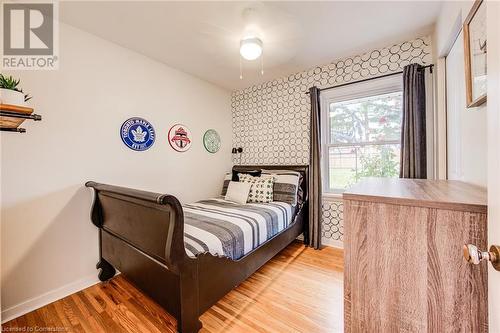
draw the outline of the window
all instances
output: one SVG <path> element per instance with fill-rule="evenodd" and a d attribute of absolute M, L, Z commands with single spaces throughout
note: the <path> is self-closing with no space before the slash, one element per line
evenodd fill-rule
<path fill-rule="evenodd" d="M 321 93 L 322 105 L 322 130 L 324 171 L 323 175 L 325 192 L 340 193 L 363 177 L 399 177 L 401 124 L 402 120 L 402 87 L 400 75 L 388 77 L 332 89 Z"/>

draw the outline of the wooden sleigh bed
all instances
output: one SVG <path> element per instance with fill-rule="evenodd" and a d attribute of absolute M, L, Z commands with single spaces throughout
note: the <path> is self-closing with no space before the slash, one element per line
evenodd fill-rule
<path fill-rule="evenodd" d="M 232 170 L 243 171 L 258 169 L 274 169 L 299 171 L 304 178 L 301 184 L 304 200 L 298 207 L 293 219 L 288 227 L 249 253 L 237 260 L 212 255 L 208 252 L 193 258 L 186 254 L 184 242 L 184 213 L 181 204 L 174 196 L 149 192 L 92 182 L 87 182 L 86 186 L 95 189 L 95 196 L 90 219 L 99 229 L 99 249 L 100 257 L 96 267 L 101 270 L 98 275 L 101 281 L 107 281 L 115 275 L 115 268 L 177 319 L 178 331 L 184 333 L 198 332 L 202 326 L 199 317 L 226 294 L 251 275 L 269 260 L 303 233 L 307 241 L 308 193 L 308 166 L 235 166 Z"/>

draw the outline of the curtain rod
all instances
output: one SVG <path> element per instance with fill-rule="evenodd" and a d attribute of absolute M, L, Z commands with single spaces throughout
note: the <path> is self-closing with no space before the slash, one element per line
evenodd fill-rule
<path fill-rule="evenodd" d="M 402 71 L 398 71 L 400 72 L 395 72 L 379 76 L 369 78 L 361 80 L 348 82 L 348 83 L 341 84 L 319 89 L 320 92 L 325 90 L 329 90 L 335 88 L 346 86 L 353 84 L 360 83 L 376 79 L 378 79 L 395 75 L 401 74 L 404 72 Z M 430 72 L 432 75 L 433 71 L 434 63 L 429 65 L 424 66 L 420 69 L 425 70 L 426 68 L 430 68 Z M 305 94 L 309 94 L 308 90 Z"/>

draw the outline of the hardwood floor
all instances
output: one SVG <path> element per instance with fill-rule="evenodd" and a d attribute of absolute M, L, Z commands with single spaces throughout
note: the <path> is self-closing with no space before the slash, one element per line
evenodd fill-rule
<path fill-rule="evenodd" d="M 216 332 L 343 332 L 343 254 L 341 250 L 327 248 L 317 251 L 305 247 L 296 241 L 285 249 L 239 286 L 201 316 L 204 333 Z M 73 332 L 176 332 L 176 320 L 119 274 L 108 283 L 100 283 L 29 313 L 2 325 L 2 331 L 28 331 Z"/>

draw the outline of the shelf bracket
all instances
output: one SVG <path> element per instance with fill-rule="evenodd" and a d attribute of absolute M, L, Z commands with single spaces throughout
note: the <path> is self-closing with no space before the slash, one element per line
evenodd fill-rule
<path fill-rule="evenodd" d="M 25 133 L 26 131 L 26 129 L 22 128 L 0 128 L 0 131 L 12 132 Z"/>
<path fill-rule="evenodd" d="M 35 121 L 41 121 L 42 119 L 41 115 L 33 114 L 27 115 L 29 114 L 22 114 L 14 112 L 4 111 L 0 111 L 0 116 L 18 118 L 27 119 L 31 119 Z"/>

